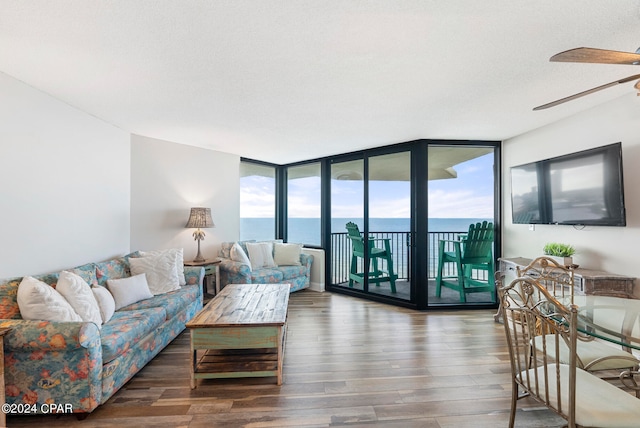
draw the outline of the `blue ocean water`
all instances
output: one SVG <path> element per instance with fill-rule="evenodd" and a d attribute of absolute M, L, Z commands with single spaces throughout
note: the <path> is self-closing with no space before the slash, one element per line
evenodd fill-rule
<path fill-rule="evenodd" d="M 320 218 L 290 218 L 288 226 L 288 241 L 320 246 Z M 240 229 L 240 239 L 270 240 L 275 238 L 274 223 L 274 218 L 241 218 Z M 470 224 L 486 220 L 491 221 L 491 219 L 465 218 L 428 218 L 428 232 L 467 232 Z M 409 232 L 410 218 L 370 218 L 369 223 L 369 232 Z M 363 230 L 363 219 L 333 218 L 331 225 L 333 233 L 346 233 L 345 226 L 347 222 L 352 221 L 359 225 L 360 229 Z"/>

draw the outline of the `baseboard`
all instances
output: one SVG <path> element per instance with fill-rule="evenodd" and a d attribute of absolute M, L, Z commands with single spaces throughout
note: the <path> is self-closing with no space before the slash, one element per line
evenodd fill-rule
<path fill-rule="evenodd" d="M 324 284 L 315 282 L 310 282 L 309 289 L 318 292 L 323 292 L 325 291 L 325 287 Z"/>

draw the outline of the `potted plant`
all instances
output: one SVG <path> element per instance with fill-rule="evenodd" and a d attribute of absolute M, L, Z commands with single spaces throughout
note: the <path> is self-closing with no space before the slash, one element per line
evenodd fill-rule
<path fill-rule="evenodd" d="M 546 244 L 543 249 L 545 255 L 556 260 L 560 264 L 568 267 L 573 265 L 573 261 L 572 257 L 576 251 L 574 247 L 568 244 L 551 242 Z"/>

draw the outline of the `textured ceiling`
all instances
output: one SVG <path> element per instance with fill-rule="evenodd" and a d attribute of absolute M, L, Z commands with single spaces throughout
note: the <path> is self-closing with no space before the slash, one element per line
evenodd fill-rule
<path fill-rule="evenodd" d="M 284 163 L 422 138 L 503 140 L 634 91 L 632 82 L 538 113 L 532 107 L 640 72 L 636 66 L 549 63 L 551 54 L 581 46 L 630 51 L 640 46 L 640 1 L 566 0 L 450 0 L 327 1 L 307 0 L 152 1 L 110 0 L 2 0 L 0 10 L 0 70 L 73 106 L 131 133 L 233 153 L 261 160 Z"/>

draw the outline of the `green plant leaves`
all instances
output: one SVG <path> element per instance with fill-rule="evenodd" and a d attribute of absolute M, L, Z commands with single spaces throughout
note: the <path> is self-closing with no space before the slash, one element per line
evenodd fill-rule
<path fill-rule="evenodd" d="M 560 257 L 569 257 L 574 255 L 576 251 L 574 247 L 568 244 L 550 242 L 552 243 L 546 243 L 543 249 L 545 255 L 548 255 Z"/>

